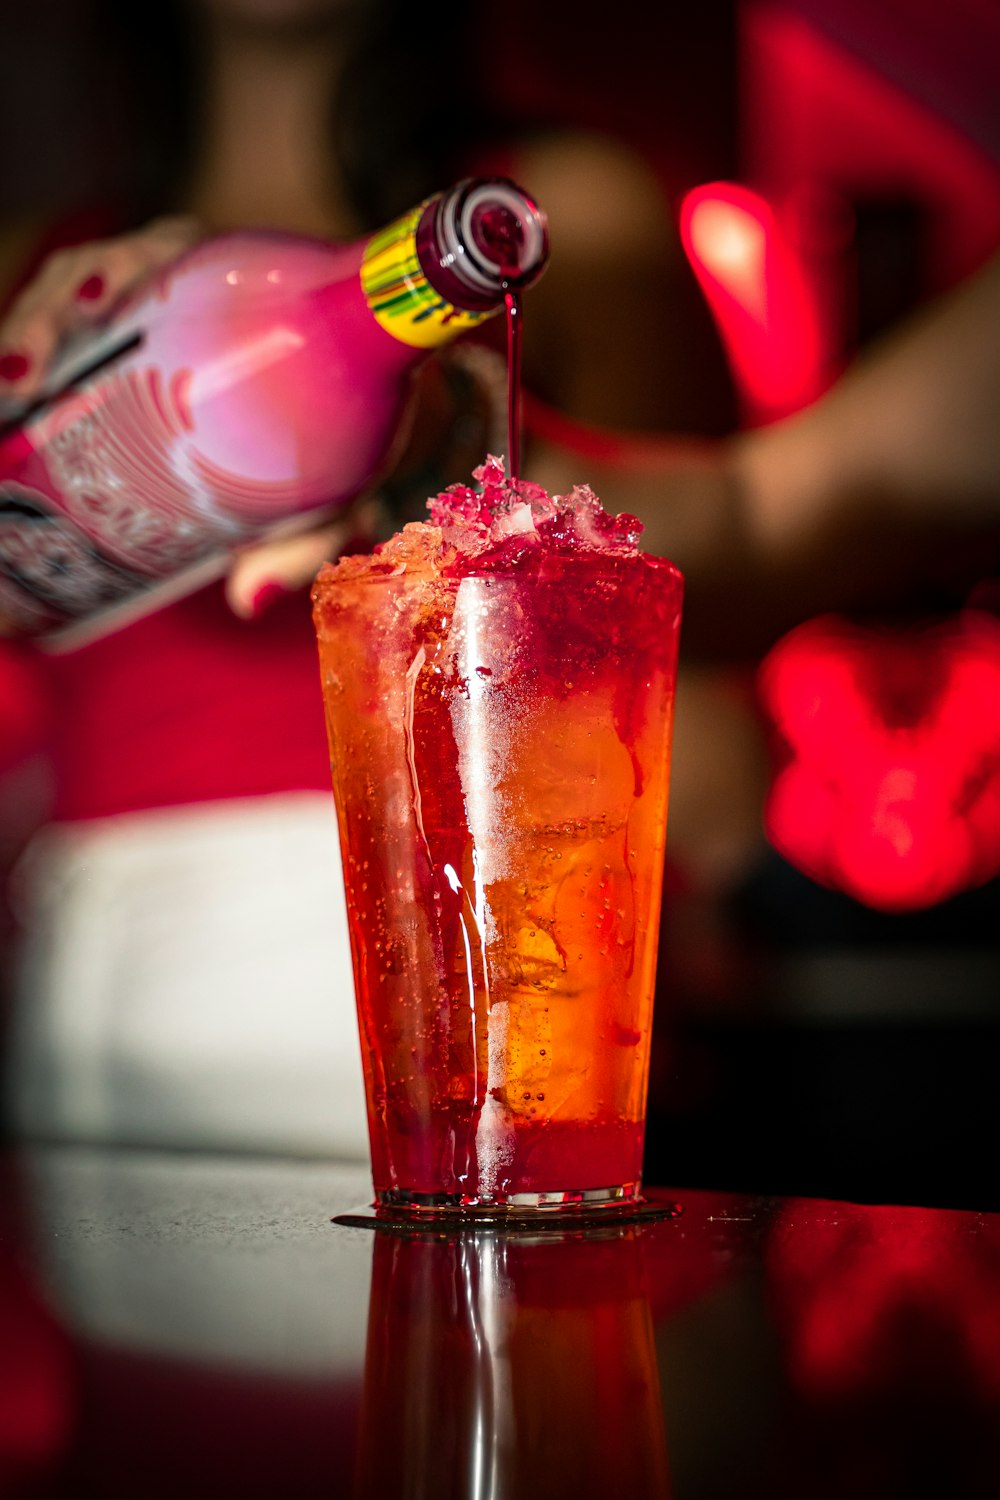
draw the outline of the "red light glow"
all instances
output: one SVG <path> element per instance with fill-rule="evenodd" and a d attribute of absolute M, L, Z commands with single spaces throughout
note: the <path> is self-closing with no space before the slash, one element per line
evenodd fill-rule
<path fill-rule="evenodd" d="M 902 911 L 926 908 L 1000 873 L 1000 621 L 970 610 L 949 624 L 905 633 L 862 629 L 831 617 L 807 623 L 780 641 L 761 666 L 759 684 L 763 704 L 784 746 L 784 763 L 773 782 L 765 810 L 765 829 L 773 847 L 804 873 L 878 910 Z"/>
<path fill-rule="evenodd" d="M 992 122 L 996 111 L 986 111 L 986 76 L 996 49 L 996 6 L 980 4 L 954 11 L 925 2 L 918 6 L 875 7 L 863 32 L 900 32 L 890 55 L 899 74 L 894 80 L 832 40 L 795 7 L 757 0 L 740 8 L 742 127 L 745 170 L 772 201 L 782 204 L 804 184 L 823 184 L 852 200 L 874 197 L 910 198 L 928 210 L 927 291 L 937 293 L 974 272 L 1000 245 L 1000 179 L 996 159 L 918 94 L 917 81 L 931 77 L 944 94 L 971 101 L 971 111 Z M 914 86 L 907 90 L 907 58 L 911 59 Z M 943 42 L 936 57 L 933 38 L 939 33 Z"/>
<path fill-rule="evenodd" d="M 44 687 L 44 679 L 35 660 L 24 646 L 14 641 L 0 641 L 0 771 L 6 771 L 40 747 L 50 724 L 51 708 Z"/>
<path fill-rule="evenodd" d="M 70 1440 L 74 1417 L 74 1373 L 67 1339 L 35 1285 L 30 1281 L 13 1252 L 0 1248 L 0 1327 L 4 1328 L 0 1349 L 0 1494 L 27 1493 L 27 1479 L 42 1474 Z"/>
<path fill-rule="evenodd" d="M 869 1398 L 898 1388 L 901 1380 L 939 1382 L 944 1371 L 962 1390 L 974 1389 L 992 1403 L 1000 1396 L 1000 1231 L 987 1216 L 910 1207 L 867 1206 L 788 1200 L 773 1226 L 767 1250 L 767 1266 L 787 1350 L 790 1375 L 797 1389 L 815 1398 Z"/>
<path fill-rule="evenodd" d="M 816 296 L 797 251 L 767 201 L 748 189 L 732 183 L 715 182 L 687 193 L 680 210 L 683 245 L 716 321 L 748 421 L 763 422 L 802 408 L 818 396 L 827 384 L 828 365 Z"/>

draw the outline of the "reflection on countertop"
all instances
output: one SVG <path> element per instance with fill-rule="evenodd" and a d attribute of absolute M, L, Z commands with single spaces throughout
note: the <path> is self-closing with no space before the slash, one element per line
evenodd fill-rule
<path fill-rule="evenodd" d="M 290 1495 L 497 1500 L 599 1495 L 704 1500 L 994 1495 L 1000 1451 L 1000 1215 L 685 1191 L 679 1218 L 581 1233 L 393 1235 L 330 1225 L 330 1217 L 367 1201 L 365 1170 L 338 1163 L 44 1147 L 7 1154 L 0 1168 L 0 1496 L 13 1497 Z"/>

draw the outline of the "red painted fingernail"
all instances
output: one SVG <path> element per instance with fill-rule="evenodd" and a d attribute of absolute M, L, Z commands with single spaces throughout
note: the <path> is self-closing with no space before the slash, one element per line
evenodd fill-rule
<path fill-rule="evenodd" d="M 104 294 L 106 283 L 104 276 L 95 273 L 82 282 L 76 291 L 76 299 L 82 301 L 94 301 L 98 299 Z"/>
<path fill-rule="evenodd" d="M 12 352 L 0 356 L 0 379 L 10 382 L 16 381 L 26 375 L 31 365 L 31 361 L 29 357 L 19 352 Z"/>
<path fill-rule="evenodd" d="M 251 612 L 253 618 L 257 618 L 281 598 L 287 596 L 289 591 L 279 582 L 272 580 L 262 584 L 253 595 L 251 602 Z"/>

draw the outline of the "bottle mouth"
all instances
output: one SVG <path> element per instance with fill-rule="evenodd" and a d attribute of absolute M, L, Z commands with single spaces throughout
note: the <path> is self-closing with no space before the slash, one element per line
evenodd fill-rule
<path fill-rule="evenodd" d="M 455 300 L 455 282 L 463 289 L 462 306 L 494 307 L 505 289 L 527 287 L 541 275 L 548 257 L 548 234 L 545 216 L 525 191 L 507 179 L 492 178 L 463 180 L 431 206 L 436 265 L 427 265 L 428 278 L 445 294 Z"/>
<path fill-rule="evenodd" d="M 464 251 L 466 275 L 485 289 L 503 285 L 524 285 L 541 273 L 547 255 L 548 239 L 545 219 L 533 201 L 512 182 L 499 179 L 487 182 L 474 182 L 468 185 L 457 202 L 454 218 L 447 218 L 444 226 L 450 249 L 460 254 Z"/>

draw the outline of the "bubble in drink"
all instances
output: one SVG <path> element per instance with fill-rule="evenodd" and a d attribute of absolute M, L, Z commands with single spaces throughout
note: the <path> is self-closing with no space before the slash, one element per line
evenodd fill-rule
<path fill-rule="evenodd" d="M 429 521 L 409 525 L 369 557 L 349 557 L 322 569 L 313 593 L 346 882 L 378 1201 L 470 1207 L 637 1196 L 640 1179 L 682 582 L 672 564 L 640 552 L 636 518 L 608 515 L 586 486 L 553 498 L 531 482 L 506 480 L 501 460 L 490 459 L 475 473 L 475 487 L 456 485 L 429 503 Z"/>

